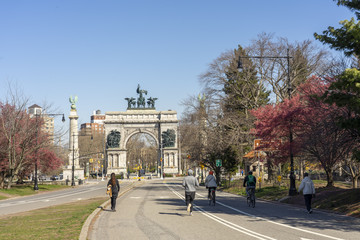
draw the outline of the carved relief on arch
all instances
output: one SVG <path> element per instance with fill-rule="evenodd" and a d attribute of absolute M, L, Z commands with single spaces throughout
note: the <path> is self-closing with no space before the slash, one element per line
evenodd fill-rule
<path fill-rule="evenodd" d="M 121 135 L 119 131 L 115 130 L 111 130 L 111 132 L 107 135 L 107 139 L 106 146 L 108 148 L 118 148 L 119 146 L 120 141 L 121 137 Z"/>
<path fill-rule="evenodd" d="M 162 139 L 163 147 L 175 147 L 175 145 L 176 135 L 175 130 L 171 129 L 167 129 L 166 131 L 163 131 L 161 135 Z"/>

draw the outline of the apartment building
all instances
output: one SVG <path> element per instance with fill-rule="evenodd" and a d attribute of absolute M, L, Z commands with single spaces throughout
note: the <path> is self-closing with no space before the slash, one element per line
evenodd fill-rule
<path fill-rule="evenodd" d="M 52 117 L 46 114 L 46 112 L 43 112 L 43 111 L 42 107 L 41 107 L 36 104 L 34 104 L 28 108 L 28 113 L 29 113 L 31 118 L 35 117 L 39 117 L 43 119 L 44 123 L 44 124 L 42 127 L 42 131 L 48 134 L 51 140 L 52 139 L 54 138 L 54 117 Z"/>
<path fill-rule="evenodd" d="M 85 123 L 81 124 L 80 130 L 82 135 L 88 135 L 97 134 L 95 133 L 103 134 L 105 133 L 104 128 L 105 114 L 101 114 L 101 111 L 99 110 L 93 112 L 93 115 L 91 115 L 90 122 L 91 123 Z"/>

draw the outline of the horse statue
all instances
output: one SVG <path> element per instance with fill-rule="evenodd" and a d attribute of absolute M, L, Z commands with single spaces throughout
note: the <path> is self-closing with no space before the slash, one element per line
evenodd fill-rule
<path fill-rule="evenodd" d="M 147 90 L 142 90 L 141 91 L 140 86 L 138 83 L 137 91 L 136 91 L 139 95 L 139 97 L 137 101 L 138 108 L 145 108 L 145 97 L 144 99 L 143 94 L 147 95 Z"/>
<path fill-rule="evenodd" d="M 150 99 L 149 97 L 147 103 L 149 108 L 155 108 L 155 101 L 159 98 L 154 98 L 150 97 Z"/>
<path fill-rule="evenodd" d="M 128 109 L 130 109 L 135 106 L 136 102 L 135 104 L 135 98 L 131 97 L 132 98 L 126 98 L 124 99 L 128 101 Z"/>

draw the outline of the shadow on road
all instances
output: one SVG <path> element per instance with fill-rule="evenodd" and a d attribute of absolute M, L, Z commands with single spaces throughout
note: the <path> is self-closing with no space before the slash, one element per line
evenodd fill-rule
<path fill-rule="evenodd" d="M 308 214 L 305 210 L 305 206 L 301 208 L 285 204 L 274 202 L 270 202 L 258 200 L 254 209 L 247 206 L 245 197 L 235 195 L 225 194 L 218 192 L 216 199 L 217 203 L 216 206 L 209 206 L 208 200 L 197 195 L 195 198 L 194 204 L 200 207 L 211 214 L 224 213 L 231 215 L 237 215 L 240 217 L 248 217 L 247 221 L 257 222 L 266 221 L 271 221 L 293 227 L 321 230 L 334 230 L 348 232 L 360 232 L 360 219 L 359 219 L 338 214 L 325 212 L 315 209 L 312 214 Z M 179 206 L 178 210 L 181 212 L 186 211 L 185 204 L 183 200 L 174 195 L 173 198 L 154 198 L 159 204 Z M 143 186 L 141 187 L 149 188 L 156 196 L 156 191 L 163 191 L 164 183 L 157 182 L 150 185 Z M 182 187 L 180 182 L 170 182 L 165 184 L 182 195 L 184 195 L 184 190 Z M 204 196 L 207 196 L 207 189 L 204 187 L 199 187 L 197 192 Z M 175 213 L 169 213 L 167 214 L 178 215 Z"/>

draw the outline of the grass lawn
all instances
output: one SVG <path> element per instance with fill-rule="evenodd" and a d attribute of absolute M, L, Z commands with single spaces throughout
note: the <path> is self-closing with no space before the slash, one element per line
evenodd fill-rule
<path fill-rule="evenodd" d="M 8 215 L 0 218 L 0 239 L 4 240 L 21 239 L 31 240 L 44 239 L 78 239 L 81 231 L 82 225 L 90 214 L 109 198 L 104 198 L 97 198 L 79 201 L 67 204 L 44 208 L 12 215 Z"/>
<path fill-rule="evenodd" d="M 0 195 L 0 200 L 7 199 L 8 197 Z"/>
<path fill-rule="evenodd" d="M 38 192 L 42 192 L 56 190 L 69 187 L 70 186 L 62 185 L 55 185 L 39 184 L 38 186 L 39 190 L 38 191 L 34 191 L 33 187 L 35 186 L 31 185 L 16 185 L 11 187 L 13 188 L 9 189 L 0 189 L 0 200 L 5 199 L 10 197 L 23 196 L 37 194 Z"/>

